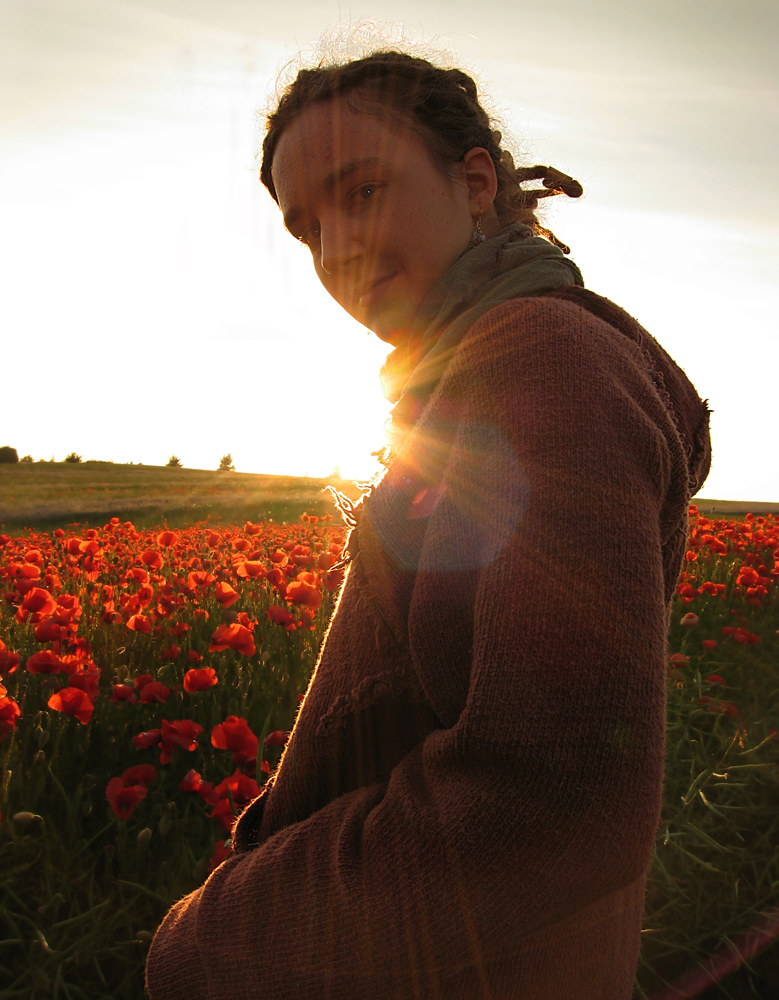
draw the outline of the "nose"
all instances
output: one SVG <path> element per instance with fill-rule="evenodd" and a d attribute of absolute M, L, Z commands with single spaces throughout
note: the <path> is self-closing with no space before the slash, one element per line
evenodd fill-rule
<path fill-rule="evenodd" d="M 329 276 L 334 277 L 339 275 L 343 276 L 349 265 L 358 260 L 361 253 L 361 248 L 356 236 L 355 230 L 348 220 L 338 219 L 320 219 L 320 226 L 319 249 L 321 270 Z"/>

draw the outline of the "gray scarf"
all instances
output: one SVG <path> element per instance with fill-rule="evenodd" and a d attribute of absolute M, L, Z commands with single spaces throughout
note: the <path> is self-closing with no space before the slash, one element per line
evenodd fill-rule
<path fill-rule="evenodd" d="M 408 340 L 389 355 L 381 372 L 385 395 L 392 402 L 400 401 L 393 411 L 393 424 L 412 424 L 456 350 L 463 335 L 482 314 L 503 303 L 517 297 L 541 294 L 566 286 L 584 284 L 579 268 L 555 246 L 541 237 L 536 237 L 527 225 L 512 223 L 481 244 L 465 252 L 433 287 L 421 305 Z"/>

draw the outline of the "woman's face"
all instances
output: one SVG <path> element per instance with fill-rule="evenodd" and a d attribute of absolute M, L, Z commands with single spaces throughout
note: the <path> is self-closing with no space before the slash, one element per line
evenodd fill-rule
<path fill-rule="evenodd" d="M 479 208 L 472 203 L 464 162 L 455 166 L 462 176 L 443 174 L 417 135 L 370 114 L 353 111 L 342 98 L 316 103 L 299 114 L 280 136 L 273 159 L 272 176 L 287 229 L 310 248 L 318 277 L 329 293 L 347 312 L 386 341 L 396 346 L 403 341 L 415 314 L 430 289 L 469 245 Z"/>

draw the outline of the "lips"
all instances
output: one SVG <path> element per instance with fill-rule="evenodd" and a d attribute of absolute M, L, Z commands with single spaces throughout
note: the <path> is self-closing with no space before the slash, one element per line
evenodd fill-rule
<path fill-rule="evenodd" d="M 359 304 L 364 307 L 369 307 L 382 297 L 386 291 L 390 283 L 395 278 L 395 272 L 380 278 L 375 281 L 362 292 L 359 297 Z"/>

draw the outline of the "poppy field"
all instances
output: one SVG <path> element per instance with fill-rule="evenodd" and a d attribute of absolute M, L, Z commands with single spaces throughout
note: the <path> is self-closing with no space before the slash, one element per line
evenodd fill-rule
<path fill-rule="evenodd" d="M 304 514 L 296 524 L 199 522 L 180 528 L 140 529 L 114 516 L 101 527 L 78 526 L 0 536 L 0 945 L 0 997 L 137 998 L 143 996 L 143 963 L 153 932 L 172 901 L 196 887 L 229 854 L 231 821 L 275 769 L 307 685 L 342 578 L 337 566 L 347 533 L 327 517 Z M 703 517 L 693 506 L 685 564 L 673 606 L 668 658 L 668 737 L 664 811 L 649 881 L 636 997 L 651 996 L 773 911 L 779 890 L 779 518 L 748 515 L 745 519 Z"/>

